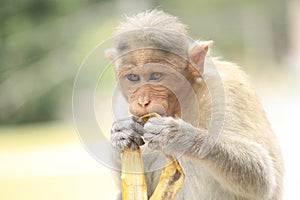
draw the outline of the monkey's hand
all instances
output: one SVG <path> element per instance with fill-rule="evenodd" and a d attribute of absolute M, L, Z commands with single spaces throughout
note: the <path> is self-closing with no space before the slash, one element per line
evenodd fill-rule
<path fill-rule="evenodd" d="M 199 137 L 199 130 L 188 123 L 180 119 L 175 119 L 171 117 L 156 117 L 154 118 L 150 118 L 148 122 L 145 124 L 144 129 L 145 133 L 143 138 L 147 141 L 149 141 L 148 146 L 149 148 L 162 151 L 166 153 L 183 153 L 190 150 L 196 143 Z"/>
<path fill-rule="evenodd" d="M 128 147 L 134 150 L 139 149 L 137 148 L 145 143 L 143 139 L 141 137 L 144 133 L 144 127 L 143 129 L 144 121 L 138 118 L 133 116 L 128 118 L 117 120 L 113 123 L 111 130 L 111 142 L 113 146 L 114 147 L 122 151 L 124 150 L 124 147 Z"/>

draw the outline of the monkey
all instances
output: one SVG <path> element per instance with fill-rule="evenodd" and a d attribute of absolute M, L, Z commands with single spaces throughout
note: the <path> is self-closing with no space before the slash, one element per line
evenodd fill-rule
<path fill-rule="evenodd" d="M 209 58 L 208 53 L 213 41 L 193 41 L 188 37 L 187 28 L 178 18 L 159 10 L 150 10 L 128 17 L 116 28 L 115 39 L 115 47 L 106 50 L 106 56 L 113 62 L 119 87 L 128 104 L 131 116 L 124 119 L 119 119 L 114 122 L 111 129 L 111 143 L 115 152 L 114 158 L 116 165 L 120 165 L 120 156 L 125 146 L 136 150 L 139 146 L 146 152 L 156 151 L 175 156 L 182 167 L 185 174 L 185 181 L 176 198 L 178 200 L 191 199 L 204 200 L 278 200 L 282 199 L 284 168 L 280 145 L 273 131 L 262 106 L 246 74 L 238 65 L 216 58 Z M 160 171 L 146 171 L 146 179 L 149 196 L 153 193 L 159 179 Z M 138 117 L 151 112 L 159 113 L 161 117 L 150 118 L 146 123 L 141 121 Z M 159 159 L 155 156 L 149 156 L 144 159 L 145 168 L 154 165 Z M 217 131 L 216 126 L 221 127 Z"/>

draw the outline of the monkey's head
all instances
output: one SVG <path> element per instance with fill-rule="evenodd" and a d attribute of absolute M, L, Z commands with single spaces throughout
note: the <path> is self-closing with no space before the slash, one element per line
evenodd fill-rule
<path fill-rule="evenodd" d="M 166 14 L 160 11 L 145 12 L 144 15 L 150 15 L 142 18 L 149 21 L 139 21 L 140 17 L 139 15 L 127 19 L 127 21 L 118 27 L 118 31 L 115 38 L 116 48 L 111 48 L 106 51 L 106 56 L 114 62 L 119 85 L 124 96 L 129 104 L 129 109 L 132 114 L 137 116 L 141 116 L 151 112 L 155 112 L 163 116 L 171 116 L 176 117 L 181 115 L 182 103 L 182 99 L 188 100 L 188 94 L 197 78 L 201 77 L 204 69 L 204 61 L 206 53 L 211 42 L 197 42 L 191 43 L 184 33 L 184 26 L 174 17 Z"/>

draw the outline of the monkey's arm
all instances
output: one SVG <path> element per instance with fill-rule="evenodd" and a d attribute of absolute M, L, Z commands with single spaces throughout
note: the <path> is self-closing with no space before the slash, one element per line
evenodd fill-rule
<path fill-rule="evenodd" d="M 149 147 L 155 149 L 161 150 L 167 153 L 178 155 L 182 154 L 195 161 L 195 165 L 200 164 L 205 167 L 220 184 L 233 193 L 238 196 L 253 199 L 268 199 L 272 196 L 275 184 L 275 171 L 271 157 L 265 148 L 256 142 L 249 139 L 243 138 L 237 134 L 221 134 L 210 152 L 203 158 L 202 149 L 207 147 L 206 139 L 209 136 L 206 130 L 198 129 L 187 123 L 181 120 L 175 119 L 168 117 L 150 119 L 148 123 L 144 126 L 146 132 L 144 136 L 149 142 Z"/>
<path fill-rule="evenodd" d="M 203 160 L 203 164 L 206 168 L 223 186 L 227 186 L 229 190 L 233 190 L 236 194 L 253 199 L 269 199 L 273 194 L 275 186 L 275 169 L 271 158 L 267 150 L 257 143 L 247 139 L 243 139 L 230 135 L 225 136 L 220 136 L 216 144 Z M 198 157 L 197 152 L 195 152 L 191 155 Z"/>

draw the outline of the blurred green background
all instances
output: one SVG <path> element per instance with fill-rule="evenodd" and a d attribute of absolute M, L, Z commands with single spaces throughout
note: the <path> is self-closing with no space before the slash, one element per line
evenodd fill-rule
<path fill-rule="evenodd" d="M 115 27 L 124 14 L 128 15 L 149 9 L 158 8 L 177 16 L 189 27 L 190 36 L 195 39 L 215 40 L 211 54 L 239 64 L 247 72 L 261 98 L 274 129 L 282 143 L 287 170 L 285 199 L 294 199 L 298 195 L 296 186 L 300 184 L 299 172 L 300 162 L 294 156 L 299 148 L 297 142 L 299 129 L 296 125 L 300 109 L 299 79 L 300 69 L 300 2 L 296 0 L 213 0 L 209 1 L 187 0 L 111 0 L 22 0 L 18 1 L 2 0 L 0 10 L 0 199 L 110 199 L 117 190 L 111 178 L 109 170 L 94 160 L 81 145 L 72 122 L 72 90 L 76 75 L 82 62 L 93 48 L 111 36 Z M 104 131 L 108 132 L 112 120 L 110 110 L 104 109 L 101 114 L 106 118 Z M 114 88 L 113 72 L 102 83 L 108 92 Z M 111 100 L 104 94 L 98 108 L 105 108 Z"/>

